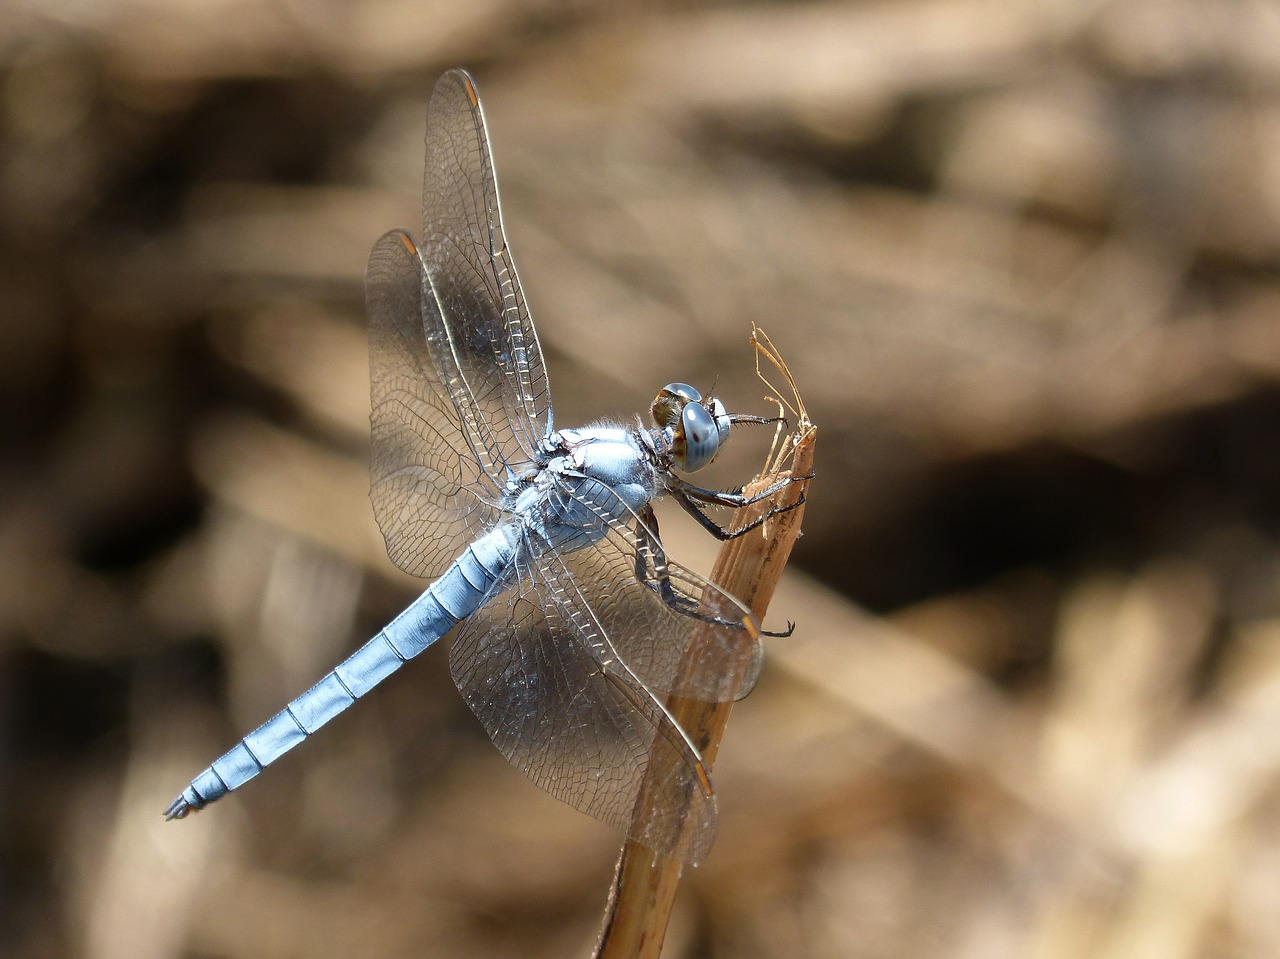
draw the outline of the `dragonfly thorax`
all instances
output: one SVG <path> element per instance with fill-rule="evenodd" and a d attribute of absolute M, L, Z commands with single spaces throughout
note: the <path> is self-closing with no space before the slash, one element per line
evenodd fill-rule
<path fill-rule="evenodd" d="M 718 454 L 731 429 L 732 419 L 719 399 L 712 397 L 705 398 L 689 384 L 673 383 L 663 388 L 654 399 L 651 409 L 653 418 L 658 427 L 670 434 L 669 446 L 674 468 L 683 472 L 694 472 L 710 464 Z"/>

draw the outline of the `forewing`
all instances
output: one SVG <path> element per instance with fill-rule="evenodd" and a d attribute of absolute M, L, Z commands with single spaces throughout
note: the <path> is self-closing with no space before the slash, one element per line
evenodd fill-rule
<path fill-rule="evenodd" d="M 483 470 L 472 449 L 456 407 L 442 381 L 442 372 L 429 350 L 426 331 L 441 328 L 440 315 L 413 240 L 401 230 L 382 236 L 371 253 L 366 279 L 372 403 L 371 500 L 392 561 L 406 572 L 423 577 L 438 576 L 464 546 L 492 524 L 501 490 L 495 480 Z"/>
<path fill-rule="evenodd" d="M 465 431 L 489 475 L 502 481 L 536 459 L 537 450 L 551 430 L 551 401 L 541 350 L 503 231 L 497 187 L 483 114 L 472 78 L 464 70 L 448 70 L 436 84 L 428 110 L 423 201 L 423 256 L 443 321 L 438 337 L 428 328 L 430 342 Z"/>
<path fill-rule="evenodd" d="M 564 583 L 545 580 L 540 570 L 526 569 L 521 579 L 494 597 L 462 625 L 451 648 L 451 667 L 457 687 L 501 753 L 535 783 L 559 799 L 652 848 L 696 862 L 706 854 L 714 837 L 716 810 L 714 794 L 699 755 L 656 698 L 618 662 L 593 613 Z M 637 801 L 650 765 L 662 771 L 641 814 L 637 814 Z"/>

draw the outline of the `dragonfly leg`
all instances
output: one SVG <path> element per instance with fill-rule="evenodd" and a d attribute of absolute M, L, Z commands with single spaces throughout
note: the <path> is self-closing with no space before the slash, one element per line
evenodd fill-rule
<path fill-rule="evenodd" d="M 750 414 L 736 414 L 729 414 L 729 419 L 733 425 L 745 424 L 758 425 L 771 425 L 779 423 L 786 425 L 788 422 L 784 416 L 766 417 Z"/>
<path fill-rule="evenodd" d="M 642 522 L 637 525 L 639 543 L 636 551 L 635 574 L 638 581 L 658 594 L 664 603 L 675 612 L 690 618 L 715 625 L 741 629 L 745 627 L 745 621 L 727 619 L 703 612 L 697 600 L 681 593 L 672 583 L 664 549 L 659 538 L 656 517 L 650 507 L 641 514 Z"/>
<path fill-rule="evenodd" d="M 722 541 L 735 539 L 759 527 L 773 517 L 790 511 L 804 504 L 805 498 L 803 493 L 795 503 L 769 509 L 759 517 L 739 529 L 731 530 L 721 526 L 703 511 L 695 500 L 735 508 L 757 502 L 777 492 L 794 480 L 788 479 L 755 496 L 746 497 L 739 493 L 722 493 L 693 489 L 674 488 L 669 491 L 674 499 L 713 536 Z M 711 493 L 705 498 L 701 493 Z"/>
<path fill-rule="evenodd" d="M 677 477 L 673 492 L 678 491 L 692 499 L 710 504 L 735 508 L 754 504 L 770 497 L 782 490 L 792 483 L 813 478 L 814 472 L 806 475 L 787 477 L 776 482 L 762 491 L 750 496 L 745 496 L 741 488 L 728 491 L 717 491 L 696 486 Z"/>

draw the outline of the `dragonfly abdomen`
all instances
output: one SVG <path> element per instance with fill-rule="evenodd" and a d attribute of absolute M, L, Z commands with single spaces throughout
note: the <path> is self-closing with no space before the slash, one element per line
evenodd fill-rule
<path fill-rule="evenodd" d="M 213 802 L 258 775 L 263 769 L 346 709 L 384 679 L 447 633 L 457 622 L 477 610 L 511 559 L 515 535 L 510 526 L 497 528 L 471 544 L 438 579 L 388 625 L 314 685 L 204 770 L 165 811 L 168 819 L 180 818 Z"/>

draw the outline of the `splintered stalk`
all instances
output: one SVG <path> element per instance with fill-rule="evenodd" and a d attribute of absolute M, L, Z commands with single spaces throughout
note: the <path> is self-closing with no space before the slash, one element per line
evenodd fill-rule
<path fill-rule="evenodd" d="M 684 863 L 679 858 L 663 855 L 629 839 L 624 846 L 615 875 L 594 959 L 658 959 Z M 749 606 L 758 621 L 762 621 L 800 530 L 804 503 L 773 518 L 758 530 L 723 543 L 710 579 Z M 752 342 L 757 352 L 757 372 L 771 391 L 771 399 L 791 417 L 792 432 L 778 431 L 761 475 L 745 488 L 746 493 L 761 491 L 790 476 L 811 476 L 816 429 L 809 419 L 790 373 L 765 333 L 753 327 Z M 668 710 L 698 747 L 707 768 L 711 768 L 732 707 L 732 702 L 712 703 L 673 696 L 667 701 Z M 806 479 L 789 484 L 768 500 L 736 510 L 730 528 L 741 529 L 771 508 L 799 503 L 808 483 Z M 787 384 L 786 392 L 776 389 L 760 369 L 761 357 L 778 370 Z M 669 774 L 653 762 L 647 775 L 654 779 Z M 681 668 L 697 669 L 697 653 L 687 658 Z M 642 788 L 639 802 L 643 806 L 650 792 Z"/>

